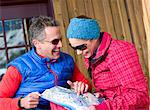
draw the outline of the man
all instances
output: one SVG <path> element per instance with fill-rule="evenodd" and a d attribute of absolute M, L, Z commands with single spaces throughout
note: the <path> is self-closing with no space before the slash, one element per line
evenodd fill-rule
<path fill-rule="evenodd" d="M 71 19 L 71 20 L 67 30 L 67 38 L 69 39 L 70 45 L 76 51 L 78 55 L 82 54 L 84 58 L 85 65 L 87 68 L 91 77 L 96 91 L 95 91 L 97 96 L 105 98 L 105 99 L 101 104 L 93 106 L 90 107 L 90 110 L 144 110 L 148 109 L 148 86 L 141 68 L 136 50 L 133 44 L 124 41 L 113 39 L 111 35 L 105 32 L 100 32 L 100 28 L 98 23 L 95 19 L 89 18 L 85 16 L 81 16 Z"/>
<path fill-rule="evenodd" d="M 70 86 L 79 94 L 87 91 L 88 87 L 88 82 L 80 72 L 74 62 L 72 57 L 69 55 L 59 51 L 62 46 L 62 41 L 59 24 L 54 20 L 48 17 L 43 16 L 39 16 L 41 17 L 34 18 L 31 25 L 29 29 L 32 39 L 31 38 L 33 46 L 32 50 L 21 56 L 17 58 L 8 64 L 8 69 L 0 83 L 0 110 L 18 110 L 23 109 L 44 110 L 48 110 L 50 109 L 49 102 L 41 98 L 40 99 L 40 95 L 43 91 L 56 85 L 66 87 Z M 72 81 L 77 81 L 75 82 L 70 82 Z M 54 105 L 53 103 L 52 106 Z"/>

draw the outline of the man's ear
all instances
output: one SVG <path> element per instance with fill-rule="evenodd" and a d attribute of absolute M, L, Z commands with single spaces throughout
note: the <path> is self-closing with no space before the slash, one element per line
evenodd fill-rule
<path fill-rule="evenodd" d="M 32 42 L 32 43 L 37 49 L 39 46 L 39 41 L 37 39 L 33 39 Z"/>

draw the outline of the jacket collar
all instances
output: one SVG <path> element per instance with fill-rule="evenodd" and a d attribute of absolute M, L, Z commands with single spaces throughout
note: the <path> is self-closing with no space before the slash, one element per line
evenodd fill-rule
<path fill-rule="evenodd" d="M 110 44 L 112 39 L 111 35 L 105 32 L 102 37 L 102 40 L 97 50 L 96 55 L 93 59 L 96 59 L 103 55 L 104 55 L 104 54 L 107 50 Z"/>
<path fill-rule="evenodd" d="M 92 58 L 92 63 L 96 63 L 97 61 L 101 60 L 101 59 L 109 47 L 112 39 L 111 35 L 106 32 L 103 33 L 105 34 L 103 34 L 101 42 L 96 51 L 96 54 L 94 58 Z M 89 59 L 84 58 L 86 59 L 84 59 L 86 67 L 89 67 Z"/>

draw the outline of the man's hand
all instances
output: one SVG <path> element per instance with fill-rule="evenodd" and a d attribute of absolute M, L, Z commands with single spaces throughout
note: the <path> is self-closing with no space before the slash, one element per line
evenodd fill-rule
<path fill-rule="evenodd" d="M 70 87 L 74 89 L 77 94 L 78 95 L 83 94 L 83 93 L 88 91 L 88 85 L 83 82 L 80 81 L 72 82 L 68 80 L 67 82 L 70 86 Z"/>
<path fill-rule="evenodd" d="M 20 104 L 21 102 L 21 107 L 23 107 L 27 109 L 34 108 L 36 108 L 39 103 L 39 99 L 40 95 L 38 92 L 33 92 L 29 94 L 25 97 L 23 99 L 22 97 Z"/>

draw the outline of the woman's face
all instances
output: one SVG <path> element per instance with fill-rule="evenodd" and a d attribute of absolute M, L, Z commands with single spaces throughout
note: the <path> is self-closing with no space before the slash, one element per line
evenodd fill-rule
<path fill-rule="evenodd" d="M 93 55 L 95 48 L 94 50 L 94 46 L 92 42 L 94 40 L 86 40 L 73 38 L 69 38 L 70 46 L 75 50 L 78 55 L 81 55 L 82 54 L 84 58 L 90 58 L 88 57 L 92 56 L 92 53 Z"/>

